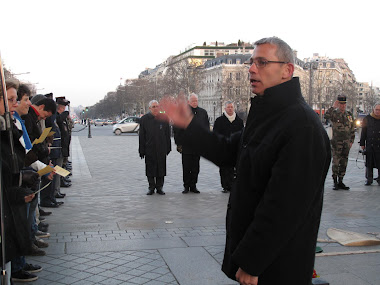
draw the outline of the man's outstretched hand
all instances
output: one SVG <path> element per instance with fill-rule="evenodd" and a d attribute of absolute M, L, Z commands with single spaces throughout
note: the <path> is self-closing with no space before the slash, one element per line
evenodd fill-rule
<path fill-rule="evenodd" d="M 258 278 L 259 277 L 250 275 L 244 271 L 240 268 L 239 268 L 236 274 L 236 279 L 240 284 L 245 285 L 257 285 L 258 283 Z"/>
<path fill-rule="evenodd" d="M 170 122 L 176 127 L 185 129 L 190 123 L 193 117 L 193 115 L 189 107 L 187 100 L 184 96 L 179 96 L 176 98 L 167 96 L 160 100 L 159 106 L 160 108 L 160 112 L 158 116 L 157 114 L 158 119 Z"/>

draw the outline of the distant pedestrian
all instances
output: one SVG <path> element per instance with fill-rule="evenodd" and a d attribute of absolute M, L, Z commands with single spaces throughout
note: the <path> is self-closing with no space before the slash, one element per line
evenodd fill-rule
<path fill-rule="evenodd" d="M 362 124 L 362 128 L 360 142 L 361 149 L 366 151 L 366 171 L 365 175 L 367 180 L 365 184 L 367 187 L 373 183 L 373 168 L 378 168 L 378 178 L 380 175 L 380 103 L 377 103 L 374 107 L 373 112 L 369 115 L 364 118 Z M 378 184 L 380 184 L 380 180 L 377 180 Z"/>
<path fill-rule="evenodd" d="M 183 134 L 183 130 L 175 129 L 174 135 L 175 141 L 177 145 L 177 149 L 181 152 L 182 156 L 183 178 L 183 183 L 184 189 L 181 193 L 185 194 L 189 192 L 200 193 L 196 186 L 200 169 L 200 154 L 191 147 L 177 142 L 180 141 Z M 198 97 L 195 93 L 189 94 L 188 103 L 189 107 L 191 110 L 195 120 L 196 120 L 203 126 L 209 129 L 209 118 L 206 110 L 198 106 Z"/>
<path fill-rule="evenodd" d="M 146 174 L 149 185 L 147 195 L 153 195 L 156 188 L 157 193 L 161 195 L 166 195 L 163 190 L 164 180 L 164 176 L 166 176 L 166 156 L 170 153 L 171 149 L 170 128 L 168 123 L 156 120 L 155 117 L 159 114 L 158 103 L 155 99 L 149 102 L 149 108 L 150 112 L 143 116 L 140 121 L 139 136 L 139 152 L 141 159 L 145 158 L 146 170 Z"/>
<path fill-rule="evenodd" d="M 343 177 L 345 176 L 348 160 L 349 153 L 355 138 L 355 132 L 354 119 L 352 113 L 346 110 L 346 96 L 340 94 L 332 106 L 326 111 L 325 118 L 331 121 L 333 134 L 331 141 L 332 153 L 333 157 L 332 164 L 332 175 L 334 183 L 333 190 L 349 190 L 350 188 L 343 183 Z"/>
<path fill-rule="evenodd" d="M 240 132 L 244 126 L 243 121 L 236 113 L 234 109 L 234 103 L 228 100 L 225 104 L 225 110 L 222 116 L 218 117 L 215 121 L 213 129 L 213 133 L 214 132 L 221 135 L 226 137 L 230 137 L 232 133 Z M 220 166 L 220 170 L 221 184 L 223 189 L 222 192 L 227 194 L 232 188 L 233 179 L 234 179 L 235 166 Z"/>

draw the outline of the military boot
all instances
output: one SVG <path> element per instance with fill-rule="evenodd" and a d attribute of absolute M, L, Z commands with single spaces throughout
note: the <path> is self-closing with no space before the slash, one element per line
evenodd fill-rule
<path fill-rule="evenodd" d="M 338 181 L 336 176 L 333 176 L 334 186 L 333 185 L 333 190 L 339 190 Z"/>
<path fill-rule="evenodd" d="M 339 180 L 338 185 L 339 189 L 345 190 L 349 190 L 351 188 L 347 186 L 343 183 L 343 178 L 339 177 Z"/>

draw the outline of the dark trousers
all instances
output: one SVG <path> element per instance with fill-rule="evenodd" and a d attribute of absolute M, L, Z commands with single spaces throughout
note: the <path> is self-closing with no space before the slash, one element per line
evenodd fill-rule
<path fill-rule="evenodd" d="M 231 191 L 233 181 L 234 177 L 234 168 L 232 167 L 220 167 L 219 171 L 221 179 L 221 184 L 223 189 L 226 190 Z"/>
<path fill-rule="evenodd" d="M 184 185 L 185 189 L 195 189 L 198 178 L 198 176 L 200 169 L 200 157 L 199 155 L 187 154 L 182 153 L 183 178 Z"/>
<path fill-rule="evenodd" d="M 162 190 L 164 183 L 164 177 L 147 177 L 149 185 L 149 190 L 154 191 L 155 189 L 160 190 Z"/>
<path fill-rule="evenodd" d="M 54 183 L 45 177 L 42 177 L 41 180 L 41 188 L 45 186 L 49 183 L 51 184 L 48 186 L 40 192 L 40 203 L 42 204 L 46 203 L 50 203 L 51 201 L 55 201 L 54 192 Z M 57 175 L 56 175 L 54 176 L 59 176 Z"/>
<path fill-rule="evenodd" d="M 373 167 L 366 167 L 365 175 L 368 182 L 372 183 L 373 181 Z M 378 177 L 380 177 L 380 171 L 378 168 Z"/>
<path fill-rule="evenodd" d="M 38 204 L 38 197 L 36 197 L 26 206 L 27 211 L 26 216 L 27 214 L 27 220 L 29 232 L 29 237 L 30 241 L 34 241 L 35 239 L 35 235 L 38 229 L 38 226 L 36 222 L 36 208 Z M 43 191 L 44 191 L 43 189 L 40 193 Z"/>

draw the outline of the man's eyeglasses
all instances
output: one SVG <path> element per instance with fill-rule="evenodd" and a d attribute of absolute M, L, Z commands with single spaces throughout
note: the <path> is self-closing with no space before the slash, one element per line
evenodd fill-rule
<path fill-rule="evenodd" d="M 259 58 L 252 60 L 251 58 L 250 61 L 245 62 L 244 64 L 249 65 L 255 64 L 257 68 L 262 68 L 266 67 L 268 63 L 275 63 L 286 64 L 290 62 L 280 61 L 272 61 L 260 58 Z"/>
<path fill-rule="evenodd" d="M 154 105 L 149 108 L 158 108 L 158 105 Z"/>

